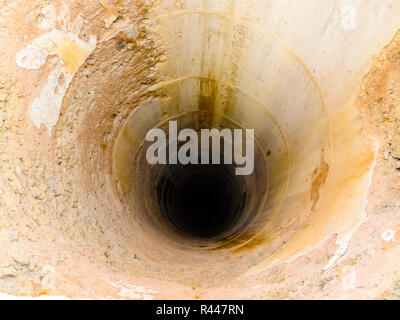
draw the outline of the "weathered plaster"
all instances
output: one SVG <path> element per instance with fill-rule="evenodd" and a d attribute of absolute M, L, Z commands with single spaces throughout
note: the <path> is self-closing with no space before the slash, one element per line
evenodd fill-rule
<path fill-rule="evenodd" d="M 53 30 L 37 39 L 31 44 L 17 54 L 16 62 L 19 67 L 31 70 L 35 70 L 40 68 L 45 64 L 48 57 L 56 54 L 60 59 L 58 64 L 48 77 L 47 83 L 43 87 L 39 97 L 35 98 L 29 110 L 30 118 L 39 129 L 42 123 L 46 126 L 50 135 L 53 127 L 57 124 L 62 103 L 66 92 L 74 76 L 79 69 L 96 47 L 96 37 L 92 35 L 87 43 L 78 37 L 80 28 L 77 33 L 68 32 L 57 30 Z M 54 12 L 54 8 L 50 6 L 46 11 Z M 78 18 L 75 24 L 82 23 Z M 51 25 L 46 26 L 54 25 L 55 21 L 51 21 Z"/>

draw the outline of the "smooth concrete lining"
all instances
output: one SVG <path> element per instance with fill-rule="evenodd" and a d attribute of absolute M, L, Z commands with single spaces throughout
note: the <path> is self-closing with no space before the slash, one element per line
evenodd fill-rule
<path fill-rule="evenodd" d="M 0 111 L 3 153 L 0 157 L 0 234 L 4 250 L 0 254 L 0 289 L 6 293 L 20 295 L 65 295 L 70 297 L 151 299 L 156 298 L 215 298 L 324 297 L 325 289 L 310 291 L 300 283 L 305 275 L 317 289 L 325 272 L 329 273 L 345 254 L 349 244 L 366 219 L 367 198 L 379 146 L 377 141 L 367 135 L 355 102 L 362 80 L 373 63 L 373 59 L 393 38 L 399 27 L 400 3 L 387 0 L 349 2 L 309 0 L 295 1 L 232 0 L 200 1 L 56 1 L 52 2 L 15 0 L 0 5 L 1 17 L 5 27 L 0 29 L 2 43 L 16 42 L 13 46 L 2 46 Z M 198 115 L 207 113 L 207 127 L 229 126 L 256 129 L 256 173 L 246 179 L 249 201 L 236 230 L 216 240 L 191 239 L 178 234 L 161 220 L 155 195 L 160 169 L 144 162 L 144 137 L 149 129 L 166 125 L 168 120 L 178 119 L 184 128 L 203 125 Z M 331 289 L 330 296 L 343 297 L 347 292 Z M 353 26 L 345 12 L 355 13 Z M 354 250 L 366 251 L 362 244 Z"/>
<path fill-rule="evenodd" d="M 189 112 L 205 110 L 213 114 L 210 126 L 219 128 L 219 123 L 224 116 L 244 128 L 254 128 L 256 138 L 264 155 L 270 150 L 270 155 L 266 161 L 268 176 L 268 199 L 266 194 L 259 212 L 246 230 L 219 243 L 210 255 L 210 259 L 214 259 L 215 250 L 220 250 L 221 257 L 233 253 L 230 259 L 245 261 L 242 256 L 235 258 L 234 252 L 248 252 L 249 258 L 256 254 L 259 262 L 262 258 L 272 262 L 283 255 L 287 259 L 308 249 L 349 224 L 359 225 L 364 215 L 363 208 L 359 201 L 368 189 L 368 173 L 374 161 L 375 145 L 362 136 L 354 119 L 344 117 L 340 120 L 346 129 L 336 134 L 332 131 L 333 119 L 328 116 L 326 103 L 321 89 L 303 61 L 276 37 L 253 25 L 229 15 L 211 11 L 193 10 L 183 10 L 159 16 L 156 33 L 167 45 L 165 54 L 171 57 L 163 68 L 165 75 L 161 78 L 173 78 L 149 88 L 158 96 L 163 96 L 165 102 L 149 101 L 135 110 L 119 138 L 114 151 L 114 159 L 123 159 L 123 165 L 114 160 L 114 170 L 117 183 L 130 185 L 136 182 L 129 177 L 129 169 L 139 147 L 133 142 L 140 135 L 142 140 L 147 131 L 158 123 Z M 355 197 L 352 191 L 340 196 L 342 200 L 334 200 L 325 216 L 319 213 L 324 202 L 323 190 L 327 188 L 339 189 L 345 186 L 359 195 Z M 343 134 L 353 134 L 354 138 L 347 147 L 352 161 L 342 162 L 343 152 L 340 142 Z M 356 161 L 361 165 L 357 178 L 347 182 L 346 165 L 353 168 Z M 302 247 L 290 241 L 297 233 L 303 234 Z M 332 224 L 333 212 L 341 210 L 342 214 L 340 223 Z M 258 272 L 269 265 L 264 262 L 257 266 L 256 262 L 251 272 Z M 364 151 L 355 150 L 353 144 L 362 144 Z M 132 197 L 138 202 L 139 187 Z M 352 230 L 342 230 L 345 238 Z M 145 180 L 138 179 L 140 186 L 146 185 Z M 347 208 L 338 208 L 346 202 Z M 314 222 L 314 216 L 320 217 Z M 189 23 L 197 28 L 189 27 Z M 257 192 L 255 188 L 249 192 Z"/>

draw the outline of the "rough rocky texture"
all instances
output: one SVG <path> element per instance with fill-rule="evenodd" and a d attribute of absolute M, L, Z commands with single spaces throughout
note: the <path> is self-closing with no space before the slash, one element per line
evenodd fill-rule
<path fill-rule="evenodd" d="M 368 223 L 370 231 L 378 233 L 371 239 L 375 242 L 369 246 L 371 259 L 370 272 L 379 272 L 381 279 L 390 278 L 390 283 L 379 297 L 387 299 L 400 299 L 399 284 L 400 270 L 395 266 L 395 262 L 399 255 L 400 231 L 399 209 L 400 161 L 400 132 L 399 128 L 400 120 L 399 108 L 400 104 L 400 32 L 395 38 L 381 53 L 376 59 L 372 68 L 363 81 L 358 100 L 366 125 L 366 131 L 380 141 L 380 148 L 369 196 L 368 212 L 370 216 Z M 391 271 L 389 267 L 392 263 L 394 267 Z"/>

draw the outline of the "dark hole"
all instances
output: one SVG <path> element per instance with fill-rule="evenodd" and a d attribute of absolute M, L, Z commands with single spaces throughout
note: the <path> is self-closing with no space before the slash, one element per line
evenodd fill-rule
<path fill-rule="evenodd" d="M 179 165 L 166 165 L 163 169 L 157 185 L 157 196 L 159 205 L 162 213 L 165 217 L 175 228 L 179 232 L 188 236 L 200 238 L 212 238 L 224 235 L 230 232 L 239 220 L 244 208 L 246 201 L 246 185 L 244 179 L 240 176 L 235 175 L 234 165 L 204 165 L 200 164 L 196 165 Z"/>

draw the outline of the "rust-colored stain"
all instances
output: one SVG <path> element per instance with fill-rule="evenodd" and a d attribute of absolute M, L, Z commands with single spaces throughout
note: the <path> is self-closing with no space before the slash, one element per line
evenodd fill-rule
<path fill-rule="evenodd" d="M 390 295 L 390 290 L 386 289 L 388 290 L 386 290 L 381 294 L 377 297 L 376 296 L 375 300 L 383 300 Z"/>
<path fill-rule="evenodd" d="M 47 290 L 43 290 L 38 293 L 32 294 L 33 297 L 38 297 L 48 295 L 49 292 Z M 30 296 L 28 295 L 22 294 L 24 295 L 20 295 L 23 296 Z"/>
<path fill-rule="evenodd" d="M 198 98 L 198 102 L 199 110 L 209 112 L 213 114 L 215 113 L 216 103 L 216 98 L 218 90 L 216 81 L 213 79 L 200 79 Z"/>
<path fill-rule="evenodd" d="M 270 240 L 268 237 L 261 235 L 259 235 L 257 236 L 238 248 L 237 248 L 232 252 L 236 254 L 244 251 L 251 250 L 259 246 L 267 243 L 271 241 Z"/>
<path fill-rule="evenodd" d="M 391 249 L 395 247 L 397 244 L 396 242 L 392 240 L 390 241 L 384 241 L 383 239 L 382 244 L 382 250 L 386 251 Z"/>
<path fill-rule="evenodd" d="M 100 145 L 102 149 L 106 149 L 108 145 L 106 141 L 102 141 L 100 144 Z"/>
<path fill-rule="evenodd" d="M 69 75 L 73 75 L 77 72 L 80 66 L 87 55 L 87 51 L 83 48 L 74 40 L 68 37 L 65 41 L 59 44 L 55 47 L 54 51 L 58 53 L 65 64 L 65 68 Z"/>
<path fill-rule="evenodd" d="M 312 205 L 311 210 L 313 211 L 315 208 L 318 202 L 320 197 L 320 193 L 319 191 L 321 186 L 325 184 L 328 175 L 329 169 L 329 165 L 322 158 L 321 162 L 320 167 L 314 171 L 314 174 L 317 174 L 312 183 L 311 188 L 310 200 L 312 201 Z"/>

